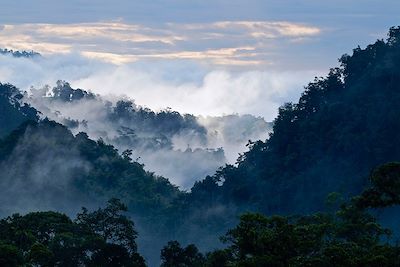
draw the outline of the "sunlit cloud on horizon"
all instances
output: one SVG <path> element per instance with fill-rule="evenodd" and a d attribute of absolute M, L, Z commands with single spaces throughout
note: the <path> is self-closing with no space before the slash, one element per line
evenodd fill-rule
<path fill-rule="evenodd" d="M 50 54 L 78 52 L 87 57 L 99 59 L 117 64 L 123 64 L 140 60 L 165 59 L 170 60 L 181 59 L 202 61 L 212 65 L 237 66 L 266 66 L 274 63 L 270 56 L 278 46 L 284 43 L 294 43 L 299 40 L 309 41 L 323 32 L 320 28 L 302 23 L 298 23 L 283 21 L 219 21 L 211 23 L 180 24 L 174 23 L 162 23 L 159 27 L 125 23 L 121 21 L 67 24 L 46 24 L 42 23 L 10 24 L 3 25 L 0 31 L 0 47 L 18 50 L 33 50 L 46 55 Z"/>

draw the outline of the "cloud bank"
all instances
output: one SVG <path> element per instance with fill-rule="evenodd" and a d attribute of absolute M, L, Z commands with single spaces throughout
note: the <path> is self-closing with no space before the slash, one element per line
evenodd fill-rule
<path fill-rule="evenodd" d="M 172 63 L 168 61 L 150 62 L 140 62 L 121 65 L 117 65 L 99 60 L 87 58 L 78 54 L 70 53 L 64 55 L 60 54 L 29 59 L 6 56 L 0 56 L 0 81 L 9 82 L 24 90 L 28 90 L 32 86 L 39 88 L 47 84 L 52 85 L 58 80 L 64 80 L 70 82 L 72 86 L 86 89 L 102 95 L 125 95 L 135 100 L 139 104 L 157 110 L 169 107 L 182 113 L 207 116 L 216 116 L 235 113 L 242 114 L 251 114 L 264 117 L 265 121 L 272 121 L 277 113 L 277 108 L 284 102 L 296 100 L 299 96 L 304 87 L 318 72 L 314 71 L 232 71 L 224 69 L 212 69 L 191 61 L 180 61 Z"/>

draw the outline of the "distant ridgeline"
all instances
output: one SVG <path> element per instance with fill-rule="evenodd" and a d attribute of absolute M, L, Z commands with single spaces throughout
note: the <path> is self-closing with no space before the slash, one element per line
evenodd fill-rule
<path fill-rule="evenodd" d="M 15 57 L 19 57 L 30 58 L 40 56 L 40 53 L 32 51 L 17 51 L 6 49 L 1 49 L 0 47 L 0 55 L 11 55 Z"/>
<path fill-rule="evenodd" d="M 49 88 L 37 89 L 36 96 L 25 100 L 31 102 L 37 106 L 44 106 L 53 108 L 52 104 L 60 109 L 64 106 L 69 108 L 64 109 L 65 115 L 58 110 L 53 114 L 49 112 L 45 115 L 56 118 L 54 119 L 62 118 L 61 122 L 68 125 L 71 128 L 78 128 L 90 131 L 85 120 L 76 120 L 69 118 L 68 109 L 73 109 L 75 103 L 80 108 L 79 101 L 81 101 L 85 104 L 98 106 L 104 114 L 104 119 L 111 124 L 116 124 L 113 128 L 117 130 L 120 135 L 121 139 L 140 135 L 145 132 L 147 137 L 151 134 L 161 139 L 165 136 L 170 137 L 180 131 L 185 130 L 189 130 L 199 132 L 206 135 L 206 129 L 197 123 L 195 116 L 187 114 L 181 114 L 178 112 L 170 110 L 164 110 L 157 112 L 136 105 L 132 100 L 123 98 L 117 101 L 115 105 L 102 97 L 91 92 L 80 89 L 73 89 L 69 83 L 64 81 L 58 81 L 56 86 L 51 89 Z"/>

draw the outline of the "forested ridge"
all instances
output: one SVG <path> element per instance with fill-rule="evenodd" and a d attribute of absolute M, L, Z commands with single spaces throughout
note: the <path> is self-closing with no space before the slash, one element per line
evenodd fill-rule
<path fill-rule="evenodd" d="M 274 122 L 273 131 L 265 142 L 259 141 L 251 143 L 248 151 L 239 158 L 237 167 L 228 166 L 207 180 L 215 182 L 213 187 L 209 185 L 203 192 L 217 191 L 221 201 L 231 201 L 239 205 L 255 208 L 263 212 L 305 213 L 309 211 L 320 210 L 324 198 L 331 192 L 339 192 L 345 195 L 357 194 L 366 183 L 369 172 L 378 165 L 400 159 L 400 140 L 398 136 L 400 128 L 400 111 L 398 107 L 400 102 L 400 28 L 391 28 L 387 41 L 380 40 L 364 49 L 356 48 L 351 56 L 346 54 L 340 58 L 340 67 L 331 69 L 327 77 L 317 78 L 306 87 L 298 103 L 286 103 L 279 109 L 279 113 Z M 200 183 L 193 188 L 201 190 L 204 183 Z M 217 186 L 217 181 L 224 181 L 222 186 Z"/>
<path fill-rule="evenodd" d="M 399 204 L 400 188 L 400 142 L 398 136 L 400 128 L 400 28 L 390 28 L 388 40 L 379 40 L 363 49 L 359 47 L 339 59 L 340 66 L 332 69 L 326 77 L 317 78 L 308 85 L 297 103 L 286 103 L 280 109 L 268 140 L 249 143 L 249 150 L 240 156 L 236 165 L 221 167 L 215 174 L 195 183 L 189 192 L 181 191 L 166 179 L 145 170 L 145 166 L 131 159 L 131 150 L 119 151 L 101 139 L 93 141 L 83 132 L 73 135 L 67 127 L 48 119 L 39 119 L 39 111 L 20 102 L 21 94 L 14 86 L 1 84 L 3 101 L 0 106 L 9 116 L 0 117 L 1 130 L 4 135 L 0 142 L 1 202 L 0 211 L 5 216 L 17 212 L 53 209 L 73 215 L 83 206 L 88 206 L 74 220 L 58 213 L 31 213 L 11 216 L 1 222 L 0 258 L 6 266 L 103 266 L 141 266 L 144 262 L 134 249 L 101 235 L 94 221 L 88 222 L 92 215 L 88 210 L 95 210 L 109 199 L 118 198 L 123 202 L 113 201 L 137 223 L 139 252 L 143 249 L 146 259 L 155 265 L 161 246 L 171 240 L 161 251 L 161 266 L 400 266 L 400 260 L 396 236 L 380 225 L 376 212 Z M 73 255 L 81 255 L 74 263 L 55 253 L 59 244 L 70 246 Z M 36 225 L 25 224 L 27 219 L 40 223 L 44 219 L 39 231 Z M 132 224 L 130 240 L 132 245 L 137 237 Z M 83 229 L 88 233 L 80 239 L 74 235 Z M 22 225 L 22 232 L 18 232 L 13 224 Z M 19 244 L 21 234 L 29 240 Z M 53 233 L 43 239 L 42 231 Z M 18 127 L 7 122 L 11 119 Z M 54 223 L 62 228 L 53 229 Z M 109 232 L 118 231 L 118 227 Z"/>

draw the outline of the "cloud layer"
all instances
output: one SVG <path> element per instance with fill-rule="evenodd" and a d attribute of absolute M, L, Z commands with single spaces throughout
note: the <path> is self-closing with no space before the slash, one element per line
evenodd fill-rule
<path fill-rule="evenodd" d="M 138 104 L 146 106 L 154 110 L 158 110 L 169 107 L 182 113 L 188 113 L 196 115 L 210 115 L 215 116 L 234 113 L 245 114 L 251 114 L 264 117 L 268 121 L 272 121 L 277 113 L 277 109 L 283 102 L 296 100 L 307 83 L 318 73 L 314 71 L 289 71 L 285 72 L 269 71 L 235 71 L 211 69 L 189 61 L 174 61 L 142 62 L 120 65 L 116 65 L 95 59 L 88 59 L 78 54 L 69 54 L 46 56 L 33 59 L 15 58 L 4 56 L 0 56 L 0 81 L 12 83 L 24 90 L 28 90 L 32 86 L 39 88 L 47 84 L 54 84 L 58 80 L 65 80 L 70 82 L 73 87 L 79 87 L 104 95 L 112 94 L 117 95 L 126 95 L 135 100 Z"/>
<path fill-rule="evenodd" d="M 66 24 L 7 24 L 0 27 L 0 47 L 22 50 L 34 50 L 45 54 L 78 52 L 88 57 L 101 59 L 113 63 L 120 64 L 142 60 L 167 59 L 180 59 L 205 61 L 209 64 L 219 65 L 244 66 L 273 64 L 267 55 L 272 53 L 271 49 L 282 43 L 302 42 L 321 34 L 321 29 L 317 27 L 300 23 L 269 21 L 221 21 L 209 23 L 166 23 L 154 26 L 126 23 L 122 21 L 107 22 Z"/>

